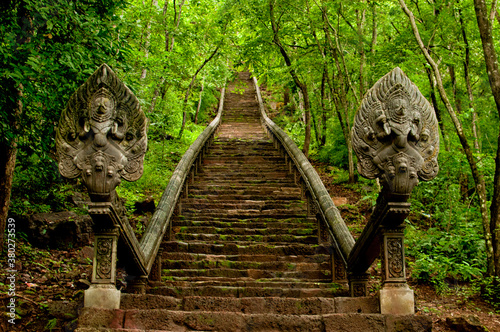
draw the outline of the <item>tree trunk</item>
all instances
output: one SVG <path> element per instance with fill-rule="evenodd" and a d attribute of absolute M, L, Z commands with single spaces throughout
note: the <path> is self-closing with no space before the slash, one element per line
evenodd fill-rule
<path fill-rule="evenodd" d="M 278 47 L 283 58 L 288 68 L 294 82 L 301 91 L 303 95 L 304 101 L 305 132 L 303 151 L 304 154 L 307 158 L 309 154 L 310 142 L 311 131 L 310 110 L 310 102 L 306 83 L 301 82 L 292 66 L 292 63 L 290 57 L 281 43 L 278 33 L 279 29 L 274 17 L 274 0 L 269 0 L 269 5 L 271 24 L 274 36 L 273 41 Z"/>
<path fill-rule="evenodd" d="M 202 81 L 201 89 L 200 91 L 199 100 L 195 116 L 194 121 L 195 124 L 199 123 L 198 122 L 198 115 L 201 107 L 202 101 L 202 97 L 204 89 L 204 81 Z"/>
<path fill-rule="evenodd" d="M 14 139 L 10 142 L 6 142 L 0 141 L 0 252 L 3 251 L 5 243 L 5 238 L 4 238 L 8 216 L 14 173 L 16 163 L 17 149 L 17 139 Z M 14 89 L 17 93 L 17 101 L 14 107 L 13 114 L 13 119 L 10 125 L 12 129 L 17 129 L 19 125 L 18 122 L 23 110 L 23 105 L 21 101 L 23 87 L 20 85 L 18 89 Z"/>
<path fill-rule="evenodd" d="M 339 119 L 344 138 L 348 152 L 348 161 L 349 183 L 355 183 L 354 162 L 354 155 L 350 133 L 350 126 L 347 97 L 346 84 L 346 78 L 349 74 L 343 71 L 338 54 L 341 53 L 338 42 L 337 35 L 335 37 L 337 42 L 334 44 L 331 38 L 328 26 L 336 33 L 338 32 L 330 25 L 325 8 L 323 10 L 323 20 L 325 24 L 324 28 L 326 39 L 335 62 L 338 74 L 338 80 L 340 88 L 337 94 L 340 97 L 334 99 L 336 107 L 337 115 Z M 331 94 L 335 96 L 335 90 L 332 82 L 329 79 L 330 90 L 331 88 Z M 356 99 L 357 99 L 355 91 L 351 89 Z M 344 111 L 344 116 L 340 113 L 342 108 Z M 344 65 L 344 70 L 347 70 Z"/>
<path fill-rule="evenodd" d="M 150 58 L 149 57 L 149 50 L 151 35 L 151 15 L 149 15 L 148 20 L 148 22 L 146 28 L 146 39 L 144 49 L 144 54 L 146 59 Z M 147 75 L 147 68 L 143 68 L 142 71 L 141 75 L 141 79 L 145 79 Z M 158 0 L 152 0 L 151 5 L 152 6 L 158 6 Z"/>
<path fill-rule="evenodd" d="M 321 105 L 322 115 L 320 121 L 320 128 L 315 129 L 321 133 L 318 135 L 318 143 L 320 147 L 321 147 L 325 146 L 326 140 L 326 119 L 327 107 L 325 104 L 325 100 L 326 98 L 325 93 L 326 85 L 326 81 L 329 76 L 328 75 L 328 70 L 326 65 L 325 63 L 322 76 L 321 87 Z"/>
<path fill-rule="evenodd" d="M 498 61 L 492 34 L 493 21 L 497 12 L 496 7 L 493 5 L 489 14 L 485 0 L 474 0 L 474 5 L 480 34 L 482 43 L 485 62 L 492 92 L 496 105 L 498 114 L 500 115 L 500 74 L 498 66 Z M 488 264 L 488 272 L 500 277 L 500 136 L 499 134 L 497 151 L 495 161 L 494 192 L 493 191 L 492 203 L 490 208 L 491 216 L 489 231 L 492 235 L 492 249 L 494 270 L 490 272 L 490 264 Z"/>
<path fill-rule="evenodd" d="M 460 22 L 462 34 L 465 46 L 464 74 L 464 76 L 466 83 L 467 91 L 469 102 L 469 107 L 472 111 L 472 129 L 474 140 L 474 147 L 476 154 L 480 153 L 480 149 L 478 136 L 477 123 L 477 113 L 474 106 L 474 99 L 472 91 L 472 87 L 470 79 L 469 71 L 470 65 L 470 47 L 467 36 L 464 23 L 462 14 L 461 9 L 458 9 Z"/>
<path fill-rule="evenodd" d="M 205 60 L 197 70 L 193 76 L 191 81 L 186 92 L 185 97 L 183 103 L 183 119 L 181 128 L 179 134 L 178 138 L 180 139 L 182 137 L 183 131 L 184 131 L 187 118 L 187 104 L 191 90 L 194 85 L 196 78 L 198 74 L 211 59 L 217 54 L 219 47 L 220 46 L 217 46 L 210 56 L 206 59 Z"/>
<path fill-rule="evenodd" d="M 284 101 L 283 99 L 284 106 L 287 106 L 289 104 L 290 100 L 290 90 L 288 86 L 285 86 L 284 89 L 284 95 L 283 97 Z"/>
<path fill-rule="evenodd" d="M 421 50 L 434 72 L 438 90 L 451 118 L 470 167 L 475 184 L 479 199 L 480 209 L 486 246 L 486 251 L 488 263 L 487 270 L 488 274 L 493 274 L 495 269 L 493 258 L 494 252 L 492 238 L 492 233 L 488 226 L 490 222 L 487 207 L 487 203 L 485 183 L 484 179 L 477 166 L 477 164 L 460 122 L 450 102 L 442 82 L 441 74 L 437 65 L 425 47 L 419 33 L 413 14 L 408 8 L 404 0 L 399 0 L 401 6 L 406 14 L 409 18 L 416 40 Z"/>
<path fill-rule="evenodd" d="M 359 10 L 356 10 L 357 18 L 358 38 L 360 59 L 359 70 L 359 89 L 360 99 L 362 99 L 364 94 L 365 89 L 364 74 L 364 68 L 366 57 L 364 47 L 364 27 L 366 14 L 366 10 L 364 8 L 360 14 Z"/>
<path fill-rule="evenodd" d="M 430 92 L 431 99 L 433 107 L 435 111 L 438 122 L 443 139 L 445 150 L 449 152 L 450 151 L 449 140 L 447 134 L 445 130 L 444 123 L 442 117 L 441 110 L 440 110 L 436 96 L 435 89 L 435 82 L 433 78 L 432 70 L 424 65 L 428 78 L 431 91 Z"/>

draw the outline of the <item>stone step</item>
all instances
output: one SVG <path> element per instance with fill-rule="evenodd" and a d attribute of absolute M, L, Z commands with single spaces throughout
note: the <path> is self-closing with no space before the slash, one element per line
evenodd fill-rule
<path fill-rule="evenodd" d="M 229 182 L 235 185 L 240 184 L 247 184 L 249 183 L 253 185 L 257 183 L 261 183 L 294 184 L 294 179 L 291 174 L 285 172 L 264 172 L 260 173 L 255 170 L 250 171 L 236 171 L 224 174 L 219 172 L 200 172 L 195 175 L 195 181 L 201 184 L 227 183 Z"/>
<path fill-rule="evenodd" d="M 350 298 L 346 297 L 326 298 L 317 297 L 315 298 L 298 298 L 296 299 L 284 297 L 244 297 L 240 298 L 230 297 L 213 297 L 187 296 L 182 299 L 172 296 L 167 296 L 147 294 L 143 295 L 129 294 L 122 294 L 121 301 L 121 310 L 127 310 L 132 309 L 143 310 L 160 309 L 193 311 L 234 312 L 252 314 L 260 314 L 265 313 L 269 314 L 298 315 L 325 314 L 337 312 L 368 313 L 379 313 L 378 304 L 375 298 Z"/>
<path fill-rule="evenodd" d="M 239 194 L 237 190 L 227 190 L 226 194 L 222 190 L 218 191 L 219 195 L 211 194 L 207 194 L 207 190 L 204 195 L 199 189 L 193 190 L 192 187 L 189 187 L 188 199 L 204 199 L 210 201 L 220 200 L 223 201 L 270 201 L 274 200 L 279 201 L 296 201 L 300 196 L 300 190 L 296 190 L 294 194 L 290 194 L 282 193 L 276 190 L 260 191 L 253 191 L 248 194 L 243 194 L 244 190 L 242 188 Z"/>
<path fill-rule="evenodd" d="M 253 255 L 218 255 L 194 253 L 176 252 L 163 252 L 162 259 L 167 260 L 201 261 L 206 260 L 217 262 L 221 261 L 238 262 L 275 262 L 298 263 L 324 263 L 330 261 L 330 256 L 321 254 L 315 255 L 279 256 L 280 255 L 261 255 L 257 254 Z"/>
<path fill-rule="evenodd" d="M 297 211 L 290 211 L 286 209 L 276 209 L 264 210 L 240 209 L 228 210 L 222 211 L 218 209 L 196 209 L 188 207 L 182 207 L 182 214 L 187 220 L 193 217 L 197 217 L 192 220 L 200 220 L 199 217 L 209 217 L 213 218 L 217 217 L 222 218 L 228 218 L 230 217 L 239 219 L 260 218 L 274 218 L 278 219 L 289 218 L 306 218 L 306 213 L 301 213 Z"/>
<path fill-rule="evenodd" d="M 251 235 L 223 234 L 202 234 L 182 233 L 173 234 L 177 241 L 192 242 L 210 242 L 215 243 L 232 242 L 245 243 L 243 242 L 256 243 L 287 243 L 287 242 L 303 244 L 318 244 L 318 236 L 300 236 L 289 234 L 279 234 L 265 235 L 255 234 Z"/>
<path fill-rule="evenodd" d="M 257 297 L 267 298 L 274 297 L 302 299 L 307 298 L 334 298 L 340 295 L 346 296 L 347 291 L 340 288 L 321 288 L 287 288 L 283 289 L 278 287 L 241 287 L 219 286 L 204 286 L 198 287 L 190 285 L 185 287 L 174 286 L 176 287 L 163 286 L 151 289 L 147 292 L 150 294 L 182 298 L 190 296 L 211 297 L 223 298 L 228 297 L 234 298 Z"/>
<path fill-rule="evenodd" d="M 169 270 L 178 269 L 235 269 L 239 270 L 250 269 L 268 270 L 277 271 L 321 271 L 330 269 L 331 265 L 329 261 L 327 261 L 320 263 L 293 263 L 285 261 L 255 262 L 257 261 L 242 261 L 214 260 L 209 259 L 205 260 L 188 261 L 182 260 L 163 259 L 162 267 Z"/>
<path fill-rule="evenodd" d="M 294 179 L 285 175 L 281 177 L 272 177 L 260 176 L 260 177 L 256 174 L 252 177 L 244 177 L 231 175 L 221 176 L 206 176 L 202 173 L 196 175 L 195 180 L 198 186 L 207 185 L 229 185 L 230 187 L 245 186 L 245 189 L 250 189 L 249 186 L 263 185 L 263 187 L 287 185 L 291 186 L 295 185 L 294 183 Z"/>
<path fill-rule="evenodd" d="M 223 155 L 217 156 L 213 155 L 206 155 L 202 161 L 203 165 L 216 164 L 228 165 L 229 168 L 232 165 L 257 165 L 269 163 L 284 164 L 282 157 L 276 156 L 233 156 Z"/>
<path fill-rule="evenodd" d="M 149 282 L 152 287 L 159 287 L 167 285 L 185 285 L 185 283 L 196 286 L 204 283 L 216 286 L 225 286 L 258 287 L 256 286 L 265 287 L 296 288 L 322 288 L 343 287 L 343 285 L 331 283 L 331 280 L 319 279 L 311 279 L 305 280 L 301 278 L 278 277 L 255 279 L 248 277 L 241 278 L 227 277 L 222 276 L 218 277 L 194 276 L 195 277 L 170 276 L 159 282 Z"/>
<path fill-rule="evenodd" d="M 293 200 L 217 200 L 211 201 L 201 198 L 186 198 L 188 199 L 182 199 L 183 210 L 190 211 L 190 209 L 202 209 L 211 210 L 215 209 L 228 210 L 233 210 L 237 209 L 242 210 L 258 210 L 260 211 L 278 209 L 285 209 L 289 211 L 305 211 L 306 207 L 306 202 L 297 199 Z"/>
<path fill-rule="evenodd" d="M 240 235 L 249 236 L 253 235 L 270 236 L 269 234 L 276 235 L 290 235 L 313 236 L 317 235 L 317 231 L 314 226 L 310 228 L 304 227 L 300 224 L 297 225 L 302 227 L 293 228 L 275 227 L 270 226 L 265 228 L 231 227 L 225 227 L 219 228 L 212 226 L 198 226 L 186 227 L 178 226 L 174 223 L 172 230 L 172 232 L 178 235 L 183 234 L 193 234 L 216 235 Z"/>
<path fill-rule="evenodd" d="M 129 310 L 114 310 L 83 308 L 79 320 L 79 327 L 75 332 L 118 331 L 132 331 L 136 332 L 153 331 L 214 331 L 227 332 L 260 331 L 302 331 L 313 332 L 336 331 L 430 331 L 432 327 L 432 318 L 425 316 L 407 315 L 383 315 L 376 313 L 332 313 L 310 314 L 306 313 L 292 314 L 273 313 L 277 310 L 289 311 L 298 310 L 307 310 L 302 308 L 292 309 L 295 303 L 286 301 L 267 303 L 254 298 L 240 299 L 240 311 L 236 311 L 237 306 L 233 306 L 233 302 L 219 302 L 219 298 L 206 298 L 205 302 L 195 298 L 185 304 L 190 305 L 194 310 L 147 309 Z M 199 307 L 219 305 L 227 310 L 216 311 L 206 310 L 195 310 Z M 331 308 L 331 302 L 318 301 L 311 303 L 311 307 L 322 307 Z M 276 308 L 264 313 L 245 313 L 245 309 L 251 312 L 256 310 L 264 312 L 268 308 Z"/>
<path fill-rule="evenodd" d="M 198 184 L 188 185 L 188 192 L 191 197 L 205 196 L 208 198 L 216 198 L 210 196 L 217 196 L 222 198 L 225 197 L 261 197 L 262 200 L 275 198 L 279 200 L 280 195 L 285 195 L 286 197 L 301 198 L 301 189 L 291 183 L 286 185 L 280 184 L 268 184 L 264 187 L 256 188 L 245 185 L 235 186 L 237 185 L 209 184 Z"/>
<path fill-rule="evenodd" d="M 191 242 L 169 241 L 163 241 L 162 246 L 164 251 L 194 253 L 220 255 L 246 255 L 250 254 L 267 255 L 277 255 L 281 256 L 288 255 L 298 256 L 299 255 L 318 255 L 316 254 L 328 255 L 332 253 L 333 248 L 325 245 L 304 245 L 295 243 L 277 244 L 255 243 L 251 242 L 245 243 L 213 243 Z"/>
<path fill-rule="evenodd" d="M 204 227 L 227 228 L 235 229 L 238 228 L 249 228 L 262 229 L 260 228 L 288 229 L 292 228 L 299 229 L 310 229 L 316 227 L 316 223 L 309 223 L 306 218 L 299 218 L 279 219 L 273 220 L 269 218 L 251 218 L 247 219 L 227 218 L 200 216 L 192 216 L 188 219 L 183 215 L 174 217 L 172 227 Z"/>
<path fill-rule="evenodd" d="M 183 270 L 169 269 L 171 270 L 164 269 L 162 272 L 162 276 L 166 278 L 170 276 L 185 277 L 218 277 L 241 278 L 251 278 L 256 280 L 266 278 L 268 279 L 273 278 L 284 278 L 307 279 L 323 280 L 326 282 L 331 281 L 331 270 L 318 271 L 320 270 L 306 271 L 279 271 L 252 269 L 237 269 L 215 268 L 209 269 L 187 269 Z"/>
<path fill-rule="evenodd" d="M 233 167 L 228 168 L 226 164 L 210 164 L 204 165 L 198 172 L 207 173 L 216 173 L 233 174 L 235 173 L 240 174 L 244 172 L 253 172 L 257 169 L 262 172 L 271 173 L 278 172 L 276 173 L 289 172 L 285 169 L 284 171 L 285 163 L 277 165 L 267 165 L 263 164 L 259 165 L 253 164 L 238 164 Z"/>

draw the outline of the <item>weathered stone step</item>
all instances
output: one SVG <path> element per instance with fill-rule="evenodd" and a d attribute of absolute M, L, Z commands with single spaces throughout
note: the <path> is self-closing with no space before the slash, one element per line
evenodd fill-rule
<path fill-rule="evenodd" d="M 203 165 L 212 164 L 236 165 L 249 164 L 258 164 L 273 163 L 277 164 L 281 163 L 284 165 L 283 158 L 278 156 L 232 156 L 226 155 L 214 156 L 208 155 L 202 161 Z"/>
<path fill-rule="evenodd" d="M 252 278 L 256 280 L 264 278 L 285 278 L 308 279 L 313 279 L 329 281 L 331 280 L 331 273 L 328 269 L 323 271 L 318 270 L 308 271 L 278 271 L 268 270 L 246 269 L 209 268 L 211 269 L 186 269 L 182 270 L 170 269 L 165 269 L 162 271 L 162 275 L 165 279 L 171 276 L 184 277 L 219 277 L 242 278 Z"/>
<path fill-rule="evenodd" d="M 316 224 L 308 222 L 306 218 L 293 218 L 272 220 L 268 218 L 252 218 L 248 219 L 226 218 L 214 217 L 210 218 L 205 216 L 194 216 L 189 219 L 186 216 L 183 215 L 177 216 L 173 219 L 173 227 L 196 227 L 235 228 L 267 228 L 271 227 L 275 229 L 281 228 L 288 229 L 292 228 L 299 229 L 308 229 L 315 228 Z"/>
<path fill-rule="evenodd" d="M 220 136 L 215 138 L 215 139 L 212 144 L 233 144 L 252 145 L 265 144 L 271 146 L 273 145 L 272 141 L 266 136 L 265 138 L 259 139 L 252 138 L 250 139 L 242 137 L 220 137 Z M 222 123 L 221 128 L 225 127 Z"/>
<path fill-rule="evenodd" d="M 261 331 L 297 331 L 302 332 L 353 331 L 430 331 L 432 327 L 432 319 L 426 316 L 408 315 L 384 315 L 373 313 L 356 313 L 294 314 L 270 313 L 256 314 L 233 311 L 229 308 L 234 308 L 231 302 L 225 307 L 229 309 L 221 311 L 195 310 L 197 303 L 201 305 L 201 300 L 193 299 L 193 311 L 187 311 L 163 309 L 121 310 L 111 310 L 84 308 L 81 313 L 79 321 L 80 326 L 75 332 L 89 332 L 104 331 L 108 332 L 121 331 L 133 331 L 137 332 L 152 331 L 213 331 L 226 332 Z M 253 310 L 265 311 L 266 303 L 249 297 L 240 308 L 244 309 L 263 306 Z M 207 305 L 215 306 L 219 303 L 217 298 L 207 299 Z M 266 307 L 281 308 L 275 302 Z"/>
<path fill-rule="evenodd" d="M 337 289 L 302 288 L 287 288 L 283 289 L 278 287 L 248 287 L 208 286 L 198 287 L 194 286 L 180 287 L 176 287 L 162 286 L 148 291 L 149 294 L 176 297 L 181 298 L 189 296 L 216 297 L 232 297 L 236 298 L 253 297 L 272 297 L 295 298 L 311 298 L 316 297 L 329 298 L 333 298 L 340 295 L 346 295 L 345 291 Z"/>
<path fill-rule="evenodd" d="M 234 185 L 239 185 L 248 184 L 252 185 L 259 184 L 294 184 L 294 180 L 289 174 L 285 172 L 272 174 L 263 172 L 260 176 L 257 172 L 238 174 L 212 174 L 201 172 L 196 175 L 195 180 L 200 185 L 204 183 L 207 184 L 212 184 L 227 183 L 229 182 Z"/>
<path fill-rule="evenodd" d="M 198 287 L 215 286 L 223 288 L 226 287 L 235 287 L 246 288 L 250 287 L 257 288 L 268 288 L 291 289 L 335 289 L 339 294 L 344 292 L 348 295 L 348 289 L 347 284 L 342 285 L 323 280 L 318 280 L 314 282 L 308 280 L 300 279 L 273 278 L 269 279 L 259 279 L 258 281 L 248 278 L 239 279 L 222 277 L 203 280 L 208 278 L 198 277 L 189 278 L 183 277 L 169 277 L 168 279 L 161 282 L 151 282 L 151 287 L 161 287 L 165 286 L 174 287 Z"/>
<path fill-rule="evenodd" d="M 185 234 L 194 234 L 217 235 L 240 235 L 249 236 L 254 235 L 269 236 L 270 234 L 275 235 L 292 235 L 294 236 L 299 235 L 303 236 L 308 235 L 317 235 L 317 229 L 312 227 L 303 227 L 303 224 L 298 224 L 296 228 L 273 227 L 272 224 L 265 228 L 231 227 L 225 227 L 219 228 L 212 226 L 198 226 L 186 227 L 178 226 L 175 222 L 172 230 L 176 235 Z"/>
<path fill-rule="evenodd" d="M 238 164 L 233 167 L 229 168 L 224 164 L 211 164 L 203 165 L 199 172 L 211 172 L 216 173 L 214 172 L 225 173 L 238 173 L 247 171 L 250 172 L 255 171 L 255 169 L 259 169 L 263 172 L 283 172 L 285 167 L 284 163 L 280 164 L 275 164 L 271 165 L 265 164 L 260 165 L 250 164 L 249 165 L 245 164 Z"/>
<path fill-rule="evenodd" d="M 266 201 L 274 201 L 272 200 L 281 201 L 297 201 L 300 197 L 300 190 L 293 194 L 289 194 L 281 193 L 275 190 L 271 190 L 267 192 L 267 196 L 264 191 L 253 191 L 253 193 L 248 194 L 238 193 L 234 190 L 230 190 L 229 189 L 227 193 L 223 193 L 221 189 L 218 195 L 206 194 L 201 193 L 198 188 L 195 193 L 190 186 L 189 191 L 188 199 L 204 199 L 208 200 L 213 201 L 220 199 L 222 201 L 259 201 L 257 200 Z M 244 192 L 244 189 L 241 190 Z"/>
<path fill-rule="evenodd" d="M 277 271 L 321 271 L 330 269 L 330 262 L 328 261 L 320 263 L 308 263 L 304 262 L 300 263 L 293 263 L 285 261 L 266 261 L 262 262 L 252 261 L 242 261 L 214 260 L 203 260 L 189 261 L 179 260 L 163 259 L 162 267 L 168 270 L 179 269 L 187 270 L 188 269 L 235 269 L 239 270 L 250 269 L 268 270 Z"/>
<path fill-rule="evenodd" d="M 198 209 L 206 209 L 207 211 L 211 209 L 254 209 L 262 211 L 264 210 L 279 209 L 286 209 L 290 211 L 300 211 L 306 209 L 305 202 L 298 200 L 247 200 L 221 200 L 209 201 L 205 199 L 193 198 L 182 199 L 182 204 L 187 207 L 186 211 L 189 211 L 189 208 Z"/>
<path fill-rule="evenodd" d="M 301 236 L 289 234 L 280 234 L 264 235 L 256 234 L 250 235 L 226 234 L 203 234 L 181 233 L 174 234 L 176 240 L 187 242 L 197 241 L 198 242 L 211 242 L 215 243 L 232 242 L 236 242 L 240 243 L 245 242 L 252 242 L 256 243 L 260 242 L 265 243 L 285 243 L 290 242 L 302 244 L 318 244 L 318 236 Z"/>
<path fill-rule="evenodd" d="M 260 196 L 264 199 L 269 198 L 271 199 L 277 195 L 292 195 L 296 198 L 300 198 L 301 193 L 301 189 L 297 187 L 292 183 L 285 185 L 280 184 L 274 185 L 269 184 L 264 187 L 256 188 L 247 186 L 243 186 L 215 184 L 196 184 L 190 185 L 188 191 L 190 195 L 195 196 L 212 195 L 221 197 L 222 195 L 226 195 L 236 197 L 235 195 L 241 195 L 243 198 L 245 195 L 256 196 Z"/>
<path fill-rule="evenodd" d="M 259 217 L 260 218 L 274 218 L 278 219 L 289 218 L 294 218 L 306 217 L 306 213 L 301 213 L 298 211 L 291 211 L 284 209 L 277 209 L 263 210 L 241 209 L 227 210 L 223 211 L 216 209 L 196 209 L 188 207 L 183 207 L 182 213 L 188 220 L 190 216 L 207 217 L 214 217 L 227 218 L 229 217 L 241 219 L 246 219 Z M 199 220 L 198 218 L 193 220 Z"/>
<path fill-rule="evenodd" d="M 341 312 L 362 313 L 379 313 L 378 304 L 375 298 L 370 297 L 362 298 L 350 298 L 346 297 L 328 298 L 298 298 L 296 299 L 284 297 L 244 297 L 240 298 L 228 297 L 213 297 L 187 296 L 183 299 L 179 299 L 175 297 L 147 294 L 143 295 L 129 294 L 122 294 L 121 301 L 121 310 L 135 309 L 140 310 L 162 309 L 192 311 L 234 312 L 252 314 L 264 313 L 268 314 L 301 315 L 337 313 Z"/>
<path fill-rule="evenodd" d="M 291 174 L 285 171 L 270 170 L 259 172 L 255 169 L 251 170 L 250 169 L 244 170 L 236 170 L 236 169 L 229 173 L 223 173 L 219 171 L 202 171 L 195 175 L 195 181 L 203 183 L 210 183 L 214 181 L 227 181 L 227 180 L 236 182 L 243 183 L 250 181 L 255 184 L 256 180 L 274 183 L 293 183 L 294 180 Z"/>
<path fill-rule="evenodd" d="M 212 254 L 216 255 L 220 254 L 227 255 L 252 254 L 275 255 L 305 255 L 330 254 L 333 250 L 331 247 L 323 245 L 305 245 L 293 243 L 288 243 L 285 245 L 277 244 L 249 243 L 245 244 L 229 243 L 222 243 L 218 244 L 212 243 L 187 242 L 173 241 L 164 241 L 162 245 L 165 251 L 187 252 L 192 253 Z"/>
<path fill-rule="evenodd" d="M 266 155 L 279 155 L 278 151 L 274 148 L 272 143 L 264 142 L 257 144 L 248 144 L 229 142 L 220 142 L 220 143 L 216 141 L 207 151 L 208 154 L 225 154 L 230 155 L 234 153 L 247 154 L 252 154 L 263 153 Z"/>
<path fill-rule="evenodd" d="M 174 252 L 163 252 L 162 259 L 167 260 L 175 260 L 194 261 L 209 260 L 217 262 L 219 261 L 242 262 L 276 262 L 299 263 L 322 263 L 330 261 L 330 255 L 306 255 L 290 256 L 268 255 L 218 255 L 194 253 Z M 292 285 L 287 285 L 292 287 Z"/>
<path fill-rule="evenodd" d="M 188 283 L 191 285 L 197 285 L 200 283 L 210 283 L 211 285 L 222 286 L 222 285 L 229 286 L 237 286 L 242 282 L 246 283 L 241 287 L 251 286 L 255 287 L 257 284 L 263 287 L 298 288 L 296 287 L 305 288 L 325 288 L 339 287 L 339 285 L 331 283 L 331 280 L 325 279 L 310 279 L 306 280 L 301 278 L 287 278 L 281 277 L 263 278 L 256 280 L 250 277 L 239 278 L 227 277 L 216 277 L 196 276 L 192 277 L 172 276 L 164 278 L 163 282 L 149 282 L 154 287 L 158 287 L 166 285 L 177 285 L 177 283 Z M 332 287 L 328 286 L 333 285 Z"/>

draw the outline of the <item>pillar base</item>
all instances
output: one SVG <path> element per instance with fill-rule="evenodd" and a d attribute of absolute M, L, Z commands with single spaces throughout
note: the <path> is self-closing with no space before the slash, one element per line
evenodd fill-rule
<path fill-rule="evenodd" d="M 384 286 L 379 292 L 380 302 L 380 306 L 381 314 L 406 315 L 411 315 L 415 314 L 414 299 L 414 291 L 409 288 L 408 285 L 401 285 L 401 287 L 388 286 Z"/>
<path fill-rule="evenodd" d="M 84 307 L 106 309 L 120 309 L 120 302 L 121 292 L 113 285 L 105 284 L 101 285 L 97 284 L 92 284 L 89 289 L 85 290 L 84 295 Z"/>

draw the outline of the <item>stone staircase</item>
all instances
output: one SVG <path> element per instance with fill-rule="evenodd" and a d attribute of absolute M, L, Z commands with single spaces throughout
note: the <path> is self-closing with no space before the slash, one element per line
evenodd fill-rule
<path fill-rule="evenodd" d="M 240 74 L 240 78 L 228 86 L 220 132 L 209 149 L 193 182 L 189 184 L 188 196 L 181 199 L 178 213 L 173 220 L 170 238 L 164 239 L 162 246 L 162 281 L 150 282 L 146 295 L 122 294 L 120 310 L 101 310 L 85 308 L 80 316 L 78 332 L 103 331 L 394 331 L 425 331 L 426 322 L 398 316 L 380 315 L 377 298 L 348 298 L 346 284 L 332 283 L 332 272 L 331 246 L 318 242 L 318 227 L 316 221 L 307 218 L 307 207 L 300 188 L 289 173 L 285 162 L 262 129 L 253 85 L 248 74 Z"/>

